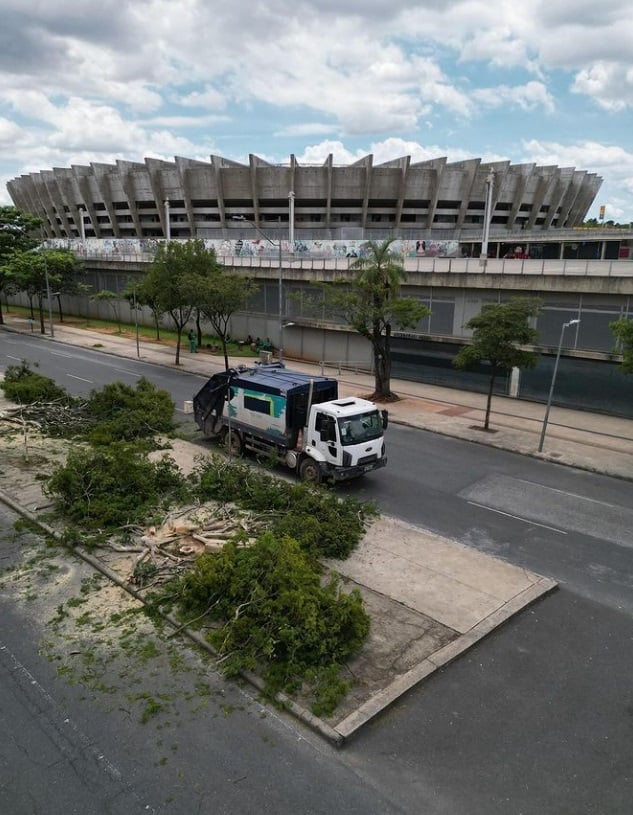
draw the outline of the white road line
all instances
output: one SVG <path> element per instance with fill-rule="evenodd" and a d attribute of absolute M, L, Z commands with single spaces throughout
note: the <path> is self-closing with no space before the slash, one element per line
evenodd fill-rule
<path fill-rule="evenodd" d="M 7 354 L 7 358 L 12 359 L 17 361 L 21 361 L 22 358 L 13 356 Z"/>
<path fill-rule="evenodd" d="M 560 529 L 543 524 L 509 513 L 472 501 L 468 501 L 467 503 L 474 506 L 499 514 L 512 518 L 533 526 L 537 526 L 543 528 L 556 532 L 560 534 L 566 535 L 569 533 Z"/>
<path fill-rule="evenodd" d="M 139 374 L 135 372 L 123 369 L 117 368 L 112 369 L 117 372 L 125 374 L 131 376 L 139 376 Z"/>
<path fill-rule="evenodd" d="M 73 358 L 74 356 L 73 354 L 65 353 L 64 352 L 52 351 L 51 354 L 52 355 L 65 358 Z"/>
<path fill-rule="evenodd" d="M 90 384 L 94 384 L 93 380 L 83 378 L 75 375 L 69 374 L 67 374 L 68 377 L 76 379 L 80 381 L 85 382 Z"/>

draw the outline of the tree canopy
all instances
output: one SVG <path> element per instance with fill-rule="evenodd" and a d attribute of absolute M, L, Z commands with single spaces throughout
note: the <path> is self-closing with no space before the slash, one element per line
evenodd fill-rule
<path fill-rule="evenodd" d="M 45 333 L 43 310 L 43 300 L 50 293 L 51 297 L 64 293 L 76 293 L 80 287 L 77 277 L 82 265 L 71 251 L 56 249 L 43 249 L 39 251 L 29 250 L 17 250 L 8 256 L 4 268 L 7 282 L 13 289 L 26 292 L 31 304 L 35 301 L 38 308 L 41 334 Z"/>
<path fill-rule="evenodd" d="M 363 256 L 354 261 L 350 266 L 352 277 L 324 287 L 326 300 L 348 323 L 354 330 L 371 343 L 374 367 L 375 389 L 371 397 L 377 401 L 385 401 L 398 398 L 391 390 L 391 338 L 394 327 L 401 329 L 414 328 L 421 319 L 429 314 L 429 309 L 419 299 L 401 296 L 400 289 L 406 277 L 401 257 L 391 250 L 393 239 L 380 242 L 370 241 L 363 245 Z"/>
<path fill-rule="evenodd" d="M 622 370 L 626 373 L 633 373 L 633 319 L 626 319 L 624 318 L 610 323 L 611 330 L 618 344 L 617 352 L 622 354 L 622 360 L 621 364 Z"/>
<path fill-rule="evenodd" d="M 206 290 L 209 278 L 218 273 L 218 263 L 214 249 L 207 250 L 203 240 L 197 239 L 192 241 L 182 242 L 168 241 L 160 244 L 157 254 L 148 271 L 142 286 L 143 297 L 145 301 L 154 303 L 158 313 L 169 314 L 177 331 L 176 364 L 180 363 L 180 344 L 183 331 L 190 319 Z"/>
<path fill-rule="evenodd" d="M 231 316 L 236 312 L 245 308 L 258 287 L 252 280 L 235 275 L 228 274 L 220 268 L 217 273 L 207 279 L 201 288 L 198 308 L 200 313 L 210 322 L 221 341 L 226 371 L 229 367 L 227 348 L 228 326 Z"/>
<path fill-rule="evenodd" d="M 508 373 L 514 368 L 529 368 L 535 366 L 538 358 L 536 353 L 520 347 L 536 343 L 538 332 L 530 324 L 529 320 L 537 315 L 541 307 L 539 301 L 531 298 L 517 298 L 506 303 L 490 304 L 484 306 L 480 314 L 470 319 L 465 326 L 473 331 L 472 342 L 460 350 L 452 362 L 455 366 L 461 368 L 471 367 L 483 362 L 489 363 L 490 375 L 484 429 L 488 431 L 492 397 L 496 377 L 501 373 Z"/>
<path fill-rule="evenodd" d="M 0 294 L 11 290 L 15 283 L 9 273 L 8 262 L 16 254 L 30 250 L 37 245 L 38 239 L 33 237 L 33 233 L 41 226 L 41 219 L 25 213 L 12 206 L 0 206 Z M 4 323 L 4 318 L 0 302 L 0 324 Z"/>

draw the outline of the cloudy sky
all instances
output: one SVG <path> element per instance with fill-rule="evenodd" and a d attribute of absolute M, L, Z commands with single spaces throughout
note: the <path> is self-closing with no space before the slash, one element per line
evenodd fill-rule
<path fill-rule="evenodd" d="M 408 154 L 416 161 L 444 155 L 453 161 L 468 158 L 573 166 L 599 174 L 605 181 L 589 215 L 606 205 L 606 219 L 633 222 L 633 5 L 630 0 L 523 0 L 250 0 L 243 2 L 199 0 L 0 0 L 0 204 L 10 204 L 5 182 L 23 173 L 79 164 L 180 156 L 207 160 L 211 153 L 246 162 L 250 152 L 274 163 L 286 163 L 291 153 L 302 163 L 321 163 L 330 152 L 339 165 L 373 152 L 375 163 Z"/>

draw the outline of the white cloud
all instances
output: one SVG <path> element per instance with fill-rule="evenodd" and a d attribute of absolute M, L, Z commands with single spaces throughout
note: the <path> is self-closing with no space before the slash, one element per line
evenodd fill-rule
<path fill-rule="evenodd" d="M 374 0 L 264 0 L 248 6 L 195 0 L 141 0 L 131 3 L 109 0 L 82 6 L 68 0 L 1 0 L 0 55 L 0 170 L 9 177 L 31 169 L 118 158 L 141 160 L 145 155 L 207 157 L 210 151 L 233 157 L 292 153 L 322 156 L 324 150 L 335 150 L 341 161 L 373 152 L 377 161 L 408 153 L 432 158 L 438 155 L 522 158 L 526 144 L 539 145 L 535 153 L 577 156 L 573 164 L 605 175 L 605 190 L 613 190 L 633 207 L 628 171 L 604 160 L 618 144 L 630 145 L 629 119 L 633 101 L 633 6 L 629 0 L 613 0 L 605 7 L 586 0 L 535 0 L 529 4 L 498 0 L 394 0 L 389 4 Z M 624 167 L 629 166 L 627 149 L 622 146 Z"/>

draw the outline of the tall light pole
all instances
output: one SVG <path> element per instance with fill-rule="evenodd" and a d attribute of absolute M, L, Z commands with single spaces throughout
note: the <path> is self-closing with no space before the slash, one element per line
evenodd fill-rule
<path fill-rule="evenodd" d="M 41 247 L 33 249 L 34 252 L 42 251 L 44 267 L 45 286 L 48 306 L 50 330 L 51 338 L 54 338 L 54 328 L 52 312 L 52 307 L 50 287 L 46 254 L 45 238 L 44 235 L 43 228 L 41 228 L 41 241 L 42 239 Z"/>
<path fill-rule="evenodd" d="M 542 452 L 543 448 L 552 400 L 561 352 L 564 334 L 566 328 L 580 323 L 580 319 L 575 319 L 568 322 L 564 322 L 561 327 L 561 331 L 550 387 L 546 409 L 538 448 L 538 452 Z"/>
<path fill-rule="evenodd" d="M 78 207 L 79 222 L 80 238 L 83 244 L 85 242 L 85 225 L 84 216 L 85 210 L 83 206 Z"/>
<path fill-rule="evenodd" d="M 266 240 L 273 246 L 277 245 L 278 249 L 278 345 L 278 360 L 283 363 L 283 356 L 284 352 L 283 345 L 283 280 L 282 253 L 282 242 L 280 237 L 275 241 L 272 239 L 254 223 L 241 215 L 236 215 L 231 219 L 246 222 L 261 235 Z"/>
<path fill-rule="evenodd" d="M 490 228 L 490 224 L 492 213 L 492 199 L 494 178 L 494 174 L 491 170 L 486 178 L 486 195 L 484 215 L 484 225 L 480 258 L 480 265 L 485 267 L 487 263 L 489 234 Z"/>
<path fill-rule="evenodd" d="M 52 311 L 52 307 L 50 287 L 47 262 L 46 258 L 45 249 L 43 256 L 44 260 L 44 264 L 45 282 L 48 304 L 49 317 L 50 329 L 51 338 L 54 338 L 54 328 Z"/>
<path fill-rule="evenodd" d="M 136 348 L 137 357 L 140 358 L 139 332 L 138 311 L 138 305 L 136 295 L 136 284 L 134 284 L 133 293 L 133 304 L 135 320 L 135 326 Z"/>
<path fill-rule="evenodd" d="M 289 237 L 290 251 L 294 253 L 294 222 L 295 218 L 294 214 L 295 198 L 295 194 L 293 190 L 288 193 L 289 205 Z"/>
<path fill-rule="evenodd" d="M 169 242 L 171 239 L 171 235 L 170 212 L 170 204 L 168 196 L 164 201 L 165 227 L 165 239 Z"/>

